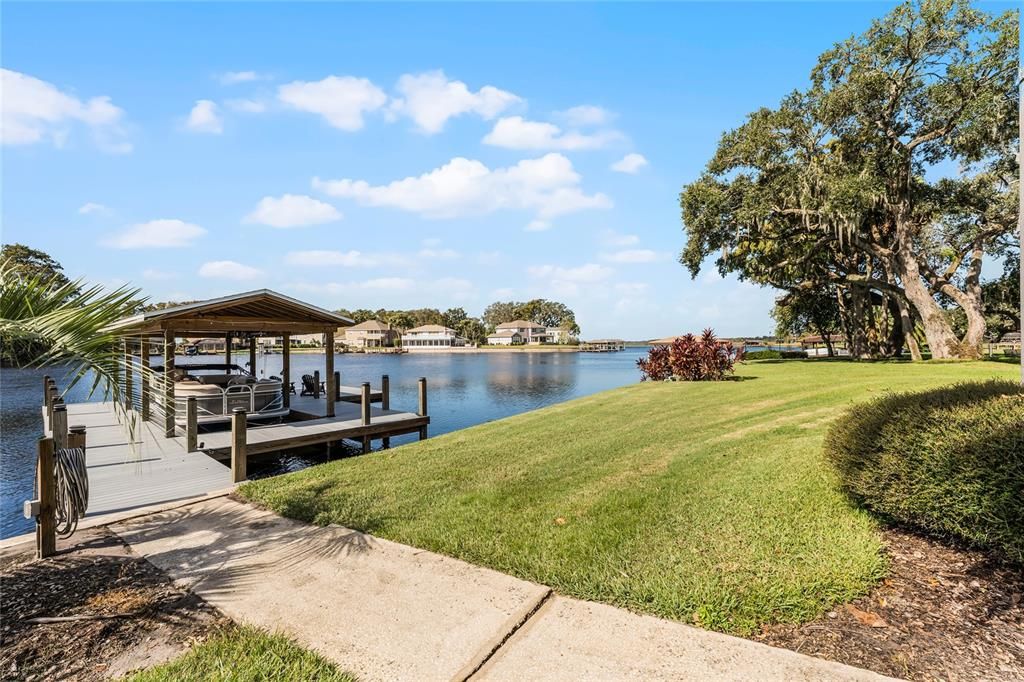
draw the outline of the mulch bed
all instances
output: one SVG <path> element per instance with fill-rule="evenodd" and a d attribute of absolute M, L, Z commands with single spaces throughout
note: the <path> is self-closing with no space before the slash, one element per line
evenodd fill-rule
<path fill-rule="evenodd" d="M 884 532 L 891 563 L 891 575 L 868 596 L 833 610 L 816 621 L 797 626 L 769 626 L 754 639 L 776 646 L 910 680 L 1024 680 L 1024 568 L 1003 563 L 983 552 L 956 547 L 900 530 Z"/>
<path fill-rule="evenodd" d="M 131 553 L 116 536 L 101 528 L 75 534 L 74 550 L 37 562 L 31 552 L 0 557 L 0 606 L 3 620 L 0 629 L 0 680 L 88 680 L 107 679 L 172 658 L 228 622 L 218 612 L 193 595 L 177 588 L 156 567 Z M 78 620 L 51 622 L 30 622 L 36 618 L 62 618 L 70 616 L 89 616 Z"/>

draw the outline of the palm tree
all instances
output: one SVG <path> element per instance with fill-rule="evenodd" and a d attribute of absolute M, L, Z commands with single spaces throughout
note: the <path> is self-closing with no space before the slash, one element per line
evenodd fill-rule
<path fill-rule="evenodd" d="M 30 274 L 16 268 L 9 258 L 0 263 L 0 350 L 4 364 L 26 367 L 62 366 L 67 368 L 69 379 L 65 392 L 86 378 L 91 379 L 90 395 L 100 392 L 105 400 L 111 400 L 120 413 L 124 413 L 123 387 L 119 379 L 125 375 L 126 357 L 120 347 L 120 339 L 108 330 L 112 323 L 135 312 L 144 301 L 139 296 L 139 290 L 124 286 L 112 291 L 79 280 L 74 282 Z"/>

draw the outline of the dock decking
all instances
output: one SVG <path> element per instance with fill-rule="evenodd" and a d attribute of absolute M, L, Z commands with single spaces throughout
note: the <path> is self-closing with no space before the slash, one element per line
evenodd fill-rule
<path fill-rule="evenodd" d="M 143 507 L 200 497 L 232 486 L 232 470 L 218 459 L 230 458 L 232 435 L 230 429 L 198 433 L 200 450 L 188 453 L 184 434 L 165 438 L 162 424 L 138 420 L 131 438 L 127 426 L 119 419 L 111 402 L 67 404 L 68 425 L 85 425 L 87 436 L 86 456 L 90 490 L 87 519 L 116 514 Z M 326 399 L 292 395 L 292 413 L 298 420 L 275 424 L 250 423 L 246 431 L 246 452 L 248 456 L 261 455 L 303 446 L 331 443 L 343 440 L 383 439 L 404 434 L 422 432 L 430 422 L 429 417 L 407 412 L 370 407 L 370 424 L 363 424 L 360 404 L 350 402 L 344 392 L 335 405 L 336 416 L 326 418 Z"/>

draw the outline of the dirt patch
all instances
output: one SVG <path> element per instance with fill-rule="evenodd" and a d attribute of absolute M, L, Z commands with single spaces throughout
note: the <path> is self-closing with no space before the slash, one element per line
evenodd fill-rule
<path fill-rule="evenodd" d="M 101 528 L 75 534 L 75 549 L 46 560 L 35 561 L 32 552 L 9 554 L 0 559 L 0 603 L 4 612 L 0 634 L 0 678 L 7 680 L 102 680 L 169 660 L 229 621 L 191 593 L 176 588 L 159 569 L 134 554 L 113 534 Z M 83 619 L 40 622 L 32 620 L 66 617 L 89 616 Z"/>
<path fill-rule="evenodd" d="M 890 576 L 867 597 L 835 609 L 817 621 L 797 626 L 770 626 L 755 638 L 769 644 L 911 680 L 1024 680 L 1024 568 L 999 562 L 983 552 L 957 548 L 903 531 L 891 530 L 884 533 L 892 565 Z"/>

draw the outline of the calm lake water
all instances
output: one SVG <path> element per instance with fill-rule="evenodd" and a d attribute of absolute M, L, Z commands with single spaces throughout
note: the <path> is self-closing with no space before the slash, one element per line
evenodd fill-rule
<path fill-rule="evenodd" d="M 635 363 L 647 348 L 630 348 L 617 353 L 539 353 L 517 352 L 466 353 L 434 353 L 394 355 L 341 354 L 335 357 L 335 368 L 341 372 L 343 385 L 356 386 L 368 380 L 377 388 L 382 374 L 390 376 L 392 409 L 416 411 L 418 377 L 428 377 L 428 411 L 431 417 L 430 435 L 437 435 L 639 381 Z M 32 496 L 35 461 L 35 443 L 40 433 L 41 378 L 47 371 L 2 369 L 0 373 L 0 538 L 32 531 L 34 522 L 22 518 L 22 502 Z M 324 461 L 324 448 L 302 449 L 249 465 L 251 477 L 261 477 L 296 470 Z M 300 375 L 324 368 L 322 354 L 292 354 L 292 375 L 298 386 Z M 281 355 L 260 355 L 255 372 L 262 377 L 281 373 Z M 178 357 L 177 364 L 223 362 L 219 356 Z M 88 400 L 88 388 L 80 384 L 67 399 L 69 403 Z M 248 356 L 245 351 L 234 354 L 235 363 L 246 363 Z M 392 439 L 393 446 L 413 440 L 415 435 Z"/>

